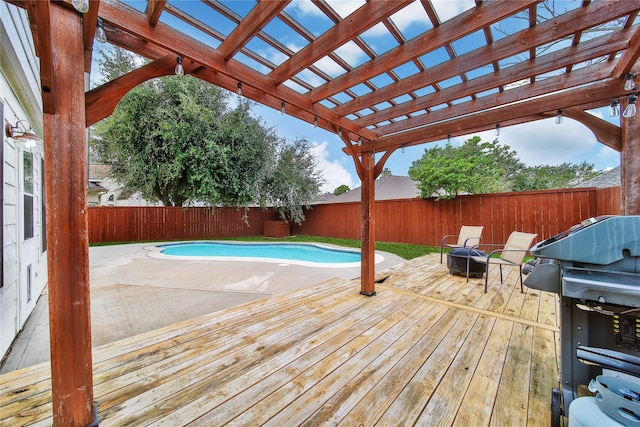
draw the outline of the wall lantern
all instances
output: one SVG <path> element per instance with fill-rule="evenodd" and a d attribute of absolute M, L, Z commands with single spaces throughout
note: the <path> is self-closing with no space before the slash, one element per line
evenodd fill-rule
<path fill-rule="evenodd" d="M 38 154 L 44 152 L 43 139 L 38 136 L 33 130 L 31 124 L 25 120 L 19 120 L 14 126 L 7 122 L 5 126 L 5 132 L 6 136 L 15 139 L 19 147 L 21 147 L 24 151 L 28 151 L 34 154 Z"/>

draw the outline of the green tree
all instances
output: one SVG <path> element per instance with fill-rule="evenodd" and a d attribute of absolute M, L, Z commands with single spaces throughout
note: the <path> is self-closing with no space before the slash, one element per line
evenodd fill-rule
<path fill-rule="evenodd" d="M 499 145 L 497 140 L 490 142 L 481 142 L 481 137 L 475 136 L 466 141 L 462 146 L 458 147 L 447 144 L 443 147 L 437 147 L 426 149 L 421 159 L 415 160 L 409 170 L 409 176 L 416 181 L 422 197 L 426 198 L 435 196 L 439 199 L 449 199 L 465 193 L 477 194 L 504 191 L 508 191 L 514 178 L 523 166 L 516 156 L 516 152 L 505 146 Z"/>
<path fill-rule="evenodd" d="M 311 203 L 319 192 L 321 181 L 305 141 L 301 140 L 290 144 L 250 114 L 250 102 L 244 101 L 231 111 L 227 106 L 227 93 L 205 82 L 189 76 L 168 76 L 145 82 L 134 89 L 123 98 L 112 115 L 93 127 L 91 149 L 92 157 L 111 165 L 112 177 L 128 192 L 140 192 L 143 198 L 169 205 L 179 206 L 195 202 L 206 202 L 210 204 L 243 207 L 259 204 L 263 207 L 275 206 L 281 216 L 299 222 L 303 220 L 302 206 Z M 133 69 L 144 61 L 119 47 L 104 54 L 99 63 L 102 82 L 109 81 Z"/>
<path fill-rule="evenodd" d="M 524 168 L 515 178 L 513 182 L 513 191 L 523 191 L 564 188 L 572 187 L 580 183 L 595 177 L 598 173 L 593 164 L 586 163 L 586 161 L 576 165 L 568 163 L 564 163 L 556 166 L 544 165 L 528 167 Z"/>
<path fill-rule="evenodd" d="M 339 186 L 334 190 L 333 194 L 337 196 L 345 193 L 351 190 L 350 189 L 347 185 L 346 185 L 344 184 Z"/>
<path fill-rule="evenodd" d="M 110 118 L 95 125 L 92 147 L 102 161 L 110 165 L 113 178 L 127 191 L 139 191 L 146 200 L 160 200 L 165 205 L 181 206 L 189 200 L 200 200 L 218 204 L 229 187 L 225 181 L 224 173 L 228 160 L 226 147 L 217 143 L 225 110 L 225 98 L 222 92 L 210 85 L 191 77 L 165 77 L 146 82 L 130 91 L 121 101 Z"/>
<path fill-rule="evenodd" d="M 281 219 L 294 222 L 299 224 L 305 219 L 303 207 L 308 208 L 311 202 L 315 200 L 319 194 L 319 189 L 323 182 L 322 178 L 316 170 L 315 160 L 310 151 L 306 140 L 299 139 L 289 143 L 281 139 L 273 152 L 273 161 L 271 162 L 262 185 L 261 203 L 263 207 L 274 205 Z"/>
<path fill-rule="evenodd" d="M 113 80 L 125 74 L 138 68 L 148 62 L 147 59 L 117 46 L 108 44 L 98 44 L 97 51 L 96 61 L 98 72 L 96 79 L 98 84 L 103 84 Z"/>

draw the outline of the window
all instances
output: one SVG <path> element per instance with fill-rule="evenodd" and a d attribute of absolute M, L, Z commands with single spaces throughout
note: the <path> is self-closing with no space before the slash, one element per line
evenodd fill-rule
<path fill-rule="evenodd" d="M 24 202 L 23 207 L 24 241 L 34 237 L 34 199 L 33 190 L 34 186 L 33 179 L 33 155 L 28 152 L 23 152 L 23 193 Z"/>

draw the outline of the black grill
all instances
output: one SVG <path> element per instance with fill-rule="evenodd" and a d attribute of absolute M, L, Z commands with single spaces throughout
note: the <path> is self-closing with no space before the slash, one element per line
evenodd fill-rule
<path fill-rule="evenodd" d="M 524 282 L 528 287 L 554 292 L 561 296 L 560 321 L 563 400 L 565 407 L 577 396 L 577 386 L 590 383 L 605 368 L 633 375 L 640 375 L 640 216 L 604 216 L 586 220 L 564 232 L 537 244 L 530 250 L 540 261 L 533 269 Z"/>

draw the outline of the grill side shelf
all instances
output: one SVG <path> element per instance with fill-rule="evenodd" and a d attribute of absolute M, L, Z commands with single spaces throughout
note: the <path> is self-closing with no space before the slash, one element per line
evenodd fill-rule
<path fill-rule="evenodd" d="M 562 286 L 562 294 L 568 297 L 596 301 L 603 303 L 618 304 L 626 306 L 640 307 L 640 274 L 605 270 L 595 270 L 572 267 L 567 267 L 563 269 Z"/>

